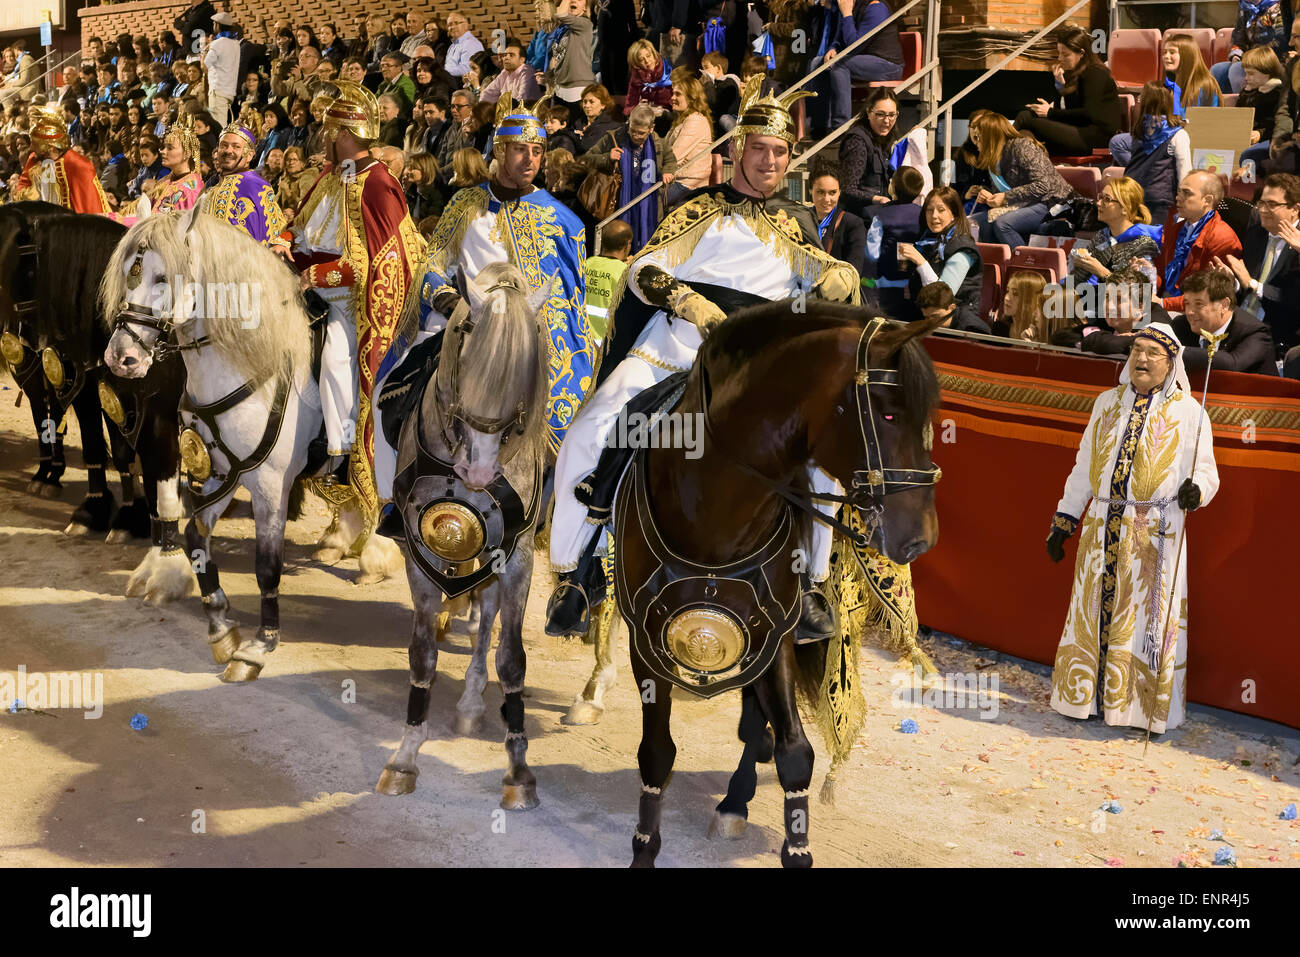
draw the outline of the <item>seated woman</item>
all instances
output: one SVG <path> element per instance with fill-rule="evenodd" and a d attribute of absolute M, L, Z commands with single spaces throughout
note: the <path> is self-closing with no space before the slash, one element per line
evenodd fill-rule
<path fill-rule="evenodd" d="M 993 333 L 1021 341 L 1056 345 L 1073 346 L 1078 342 L 1079 333 L 1072 323 L 1069 309 L 1045 308 L 1048 304 L 1046 279 L 1043 274 L 1034 271 L 1022 270 L 1010 274 L 998 318 L 991 322 Z"/>
<path fill-rule="evenodd" d="M 654 108 L 656 117 L 670 108 L 672 96 L 671 83 L 671 66 L 658 52 L 654 44 L 644 38 L 631 45 L 627 56 L 630 73 L 626 99 L 623 111 L 628 117 L 637 105 L 643 102 Z"/>
<path fill-rule="evenodd" d="M 1075 250 L 1073 276 L 1076 285 L 1106 280 L 1112 272 L 1124 269 L 1135 259 L 1146 259 L 1154 263 L 1159 258 L 1162 226 L 1152 224 L 1150 211 L 1143 203 L 1143 189 L 1134 179 L 1120 176 L 1107 182 L 1098 199 L 1098 218 L 1104 225 L 1094 238 L 1091 251 Z"/>
<path fill-rule="evenodd" d="M 1057 89 L 1063 95 L 1064 107 L 1055 107 L 1041 98 L 1021 112 L 1015 122 L 1016 127 L 1035 136 L 1050 154 L 1082 155 L 1106 146 L 1110 139 L 1123 125 L 1123 108 L 1113 76 L 1092 50 L 1093 36 L 1081 27 L 1068 27 L 1059 35 L 1057 43 L 1058 63 L 1053 69 Z"/>
<path fill-rule="evenodd" d="M 897 95 L 890 88 L 876 88 L 868 99 L 862 115 L 840 141 L 839 155 L 843 192 L 842 202 L 846 209 L 865 219 L 871 215 L 871 205 L 889 203 L 888 186 L 896 170 L 907 165 L 920 171 L 925 180 L 924 193 L 933 187 L 926 147 L 926 132 L 920 127 L 909 130 L 898 126 L 899 108 Z"/>
<path fill-rule="evenodd" d="M 1139 112 L 1129 144 L 1130 152 L 1122 154 L 1122 161 L 1126 167 L 1125 174 L 1140 186 L 1153 222 L 1162 227 L 1175 200 L 1178 185 L 1191 169 L 1190 138 L 1184 126 L 1184 120 L 1172 112 L 1172 93 L 1158 82 L 1152 81 L 1144 86 L 1140 101 Z M 1117 161 L 1121 161 L 1121 154 L 1116 154 Z"/>
<path fill-rule="evenodd" d="M 1206 106 L 1215 107 L 1220 104 L 1218 85 L 1211 76 L 1196 42 L 1186 35 L 1175 35 L 1165 40 L 1163 47 L 1163 62 L 1165 73 L 1163 84 L 1172 97 L 1172 108 L 1169 112 L 1173 117 L 1185 118 L 1187 106 Z M 1109 146 L 1116 163 L 1127 166 L 1132 148 L 1133 133 L 1119 133 L 1110 140 Z"/>
<path fill-rule="evenodd" d="M 990 328 L 980 317 L 982 286 L 982 259 L 975 241 L 971 235 L 959 195 L 950 187 L 939 187 L 928 193 L 922 207 L 925 230 L 915 244 L 900 242 L 897 246 L 898 259 L 915 267 L 909 283 L 911 298 L 914 303 L 921 288 L 936 281 L 945 283 L 952 291 L 956 300 L 956 312 L 950 324 L 951 328 L 986 333 Z"/>
<path fill-rule="evenodd" d="M 604 135 L 618 128 L 621 124 L 620 120 L 613 115 L 615 107 L 614 101 L 607 88 L 599 83 L 595 83 L 585 88 L 582 93 L 581 104 L 583 116 L 574 128 L 574 132 L 578 137 L 578 149 L 574 155 L 581 155 L 594 147 Z"/>
<path fill-rule="evenodd" d="M 988 172 L 992 185 L 988 188 L 971 186 L 967 198 L 975 200 L 975 210 L 972 217 L 979 229 L 981 242 L 1005 244 L 1012 247 L 1025 245 L 1029 236 L 1042 225 L 1052 206 L 1070 198 L 1074 191 L 1055 169 L 1044 147 L 1028 134 L 1017 130 L 1000 114 L 989 111 L 972 120 L 969 136 L 978 150 L 975 166 Z"/>
<path fill-rule="evenodd" d="M 675 174 L 663 174 L 663 178 L 669 183 L 665 195 L 665 206 L 671 208 L 691 191 L 707 185 L 709 180 L 711 159 L 708 148 L 712 140 L 712 121 L 701 82 L 680 69 L 674 72 L 672 92 L 673 123 L 664 140 L 665 147 L 672 152 L 676 169 Z"/>

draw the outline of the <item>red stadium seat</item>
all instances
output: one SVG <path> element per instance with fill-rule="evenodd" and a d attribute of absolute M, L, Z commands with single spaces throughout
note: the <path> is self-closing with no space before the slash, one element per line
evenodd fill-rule
<path fill-rule="evenodd" d="M 903 70 L 900 79 L 896 81 L 873 81 L 867 84 L 871 87 L 895 87 L 900 85 L 918 72 L 923 56 L 923 45 L 921 33 L 913 31 L 899 31 L 899 38 L 903 56 Z"/>
<path fill-rule="evenodd" d="M 1121 92 L 1131 89 L 1139 90 L 1148 81 L 1161 79 L 1163 75 L 1161 57 L 1162 37 L 1158 30 L 1122 29 L 1110 33 L 1107 64 Z"/>
<path fill-rule="evenodd" d="M 1126 175 L 1126 168 L 1119 166 L 1106 167 L 1102 174 L 1103 186 L 1105 181 L 1110 179 L 1122 177 Z"/>
<path fill-rule="evenodd" d="M 1125 107 L 1125 115 L 1127 119 L 1125 130 L 1130 130 L 1136 121 L 1139 102 L 1138 97 L 1127 93 L 1122 93 L 1119 98 Z"/>
<path fill-rule="evenodd" d="M 1019 271 L 1031 271 L 1041 273 L 1049 283 L 1058 283 L 1067 273 L 1067 255 L 1064 249 L 1055 248 L 1020 246 L 1012 251 L 1010 264 L 1007 270 L 1007 277 Z"/>
<path fill-rule="evenodd" d="M 1101 188 L 1102 175 L 1096 166 L 1056 166 L 1057 171 L 1076 192 L 1085 197 L 1096 200 Z"/>
<path fill-rule="evenodd" d="M 1211 63 L 1220 63 L 1228 60 L 1232 44 L 1231 36 L 1233 31 L 1233 27 L 1225 27 L 1218 30 L 1215 36 L 1213 47 L 1214 57 Z"/>
<path fill-rule="evenodd" d="M 983 277 L 981 293 L 980 318 L 987 322 L 989 317 L 993 311 L 1001 306 L 1003 292 L 1002 273 L 998 265 L 985 261 L 982 268 L 983 272 Z"/>
<path fill-rule="evenodd" d="M 1188 35 L 1196 42 L 1207 65 L 1213 63 L 1214 47 L 1216 37 L 1214 28 L 1172 28 L 1164 31 L 1164 39 L 1177 35 Z"/>

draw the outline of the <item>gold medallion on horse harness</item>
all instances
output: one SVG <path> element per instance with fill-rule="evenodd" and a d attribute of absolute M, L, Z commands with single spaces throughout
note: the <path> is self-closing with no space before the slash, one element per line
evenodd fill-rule
<path fill-rule="evenodd" d="M 57 389 L 64 385 L 65 372 L 62 360 L 56 350 L 51 346 L 42 351 L 42 364 L 45 375 L 50 384 Z"/>
<path fill-rule="evenodd" d="M 112 422 L 120 428 L 125 422 L 125 412 L 118 395 L 109 383 L 101 379 L 98 384 L 98 391 L 101 407 Z"/>
<path fill-rule="evenodd" d="M 5 332 L 0 337 L 0 353 L 11 365 L 16 366 L 22 363 L 25 355 L 24 347 L 19 337 L 9 332 Z"/>
<path fill-rule="evenodd" d="M 884 484 L 883 471 L 878 469 L 874 469 L 869 471 L 868 478 L 869 484 L 872 486 L 879 486 Z"/>
<path fill-rule="evenodd" d="M 458 502 L 441 502 L 427 509 L 420 518 L 420 534 L 426 545 L 442 559 L 453 562 L 464 562 L 477 556 L 482 549 L 485 538 L 485 530 L 477 515 L 470 509 Z"/>
<path fill-rule="evenodd" d="M 695 608 L 678 614 L 667 625 L 667 650 L 677 662 L 695 672 L 716 673 L 728 670 L 739 660 L 744 649 L 744 634 L 733 617 L 717 609 Z"/>
<path fill-rule="evenodd" d="M 206 444 L 198 433 L 193 428 L 187 428 L 181 431 L 179 439 L 179 448 L 182 466 L 195 480 L 204 481 L 211 475 L 211 460 Z"/>

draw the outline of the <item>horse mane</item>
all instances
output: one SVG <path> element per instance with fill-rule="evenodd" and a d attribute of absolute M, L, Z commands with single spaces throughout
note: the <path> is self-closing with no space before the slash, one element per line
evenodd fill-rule
<path fill-rule="evenodd" d="M 15 304 L 13 284 L 18 263 L 18 253 L 21 237 L 30 233 L 35 223 L 39 222 L 52 215 L 66 215 L 67 211 L 59 206 L 39 201 L 25 201 L 18 203 L 0 205 L 0 310 L 7 314 Z"/>
<path fill-rule="evenodd" d="M 126 231 L 125 227 L 108 217 L 64 212 L 62 216 L 44 216 L 33 225 L 40 264 L 35 291 L 41 306 L 45 331 L 75 363 L 89 361 L 102 351 L 107 341 L 101 324 L 96 323 L 97 308 L 96 291 L 116 246 Z"/>
<path fill-rule="evenodd" d="M 183 213 L 152 215 L 131 228 L 115 249 L 98 294 L 105 323 L 111 325 L 121 303 L 126 299 L 126 270 L 140 250 L 152 250 L 162 258 L 165 270 L 163 282 L 171 284 L 178 275 L 184 283 L 201 282 L 210 293 L 214 286 L 236 289 L 236 307 L 243 287 L 252 286 L 248 293 L 256 292 L 257 316 L 243 317 L 238 307 L 203 319 L 203 330 L 226 361 L 251 381 L 258 382 L 282 374 L 295 384 L 309 374 L 310 342 L 307 317 L 295 276 L 278 256 L 239 229 L 216 217 L 195 212 L 189 229 L 181 226 Z M 179 301 L 179 289 L 172 292 Z"/>
<path fill-rule="evenodd" d="M 474 281 L 484 289 L 500 284 L 479 309 L 470 311 L 474 325 L 465 351 L 460 351 L 461 329 L 447 327 L 438 374 L 450 374 L 452 364 L 459 364 L 457 379 L 460 406 L 477 417 L 499 420 L 513 415 L 519 395 L 527 396 L 528 413 L 523 440 L 528 444 L 545 441 L 548 426 L 545 412 L 548 392 L 550 334 L 540 312 L 534 313 L 527 302 L 532 289 L 520 270 L 506 261 L 487 266 Z"/>

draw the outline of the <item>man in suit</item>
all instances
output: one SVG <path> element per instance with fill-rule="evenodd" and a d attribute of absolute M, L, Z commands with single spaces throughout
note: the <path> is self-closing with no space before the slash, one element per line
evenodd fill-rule
<path fill-rule="evenodd" d="M 1191 273 L 1212 267 L 1215 258 L 1226 260 L 1229 255 L 1236 256 L 1241 253 L 1241 243 L 1235 232 L 1218 216 L 1217 207 L 1224 195 L 1223 185 L 1217 175 L 1196 169 L 1185 176 L 1179 186 L 1176 202 L 1176 213 L 1183 223 L 1176 233 L 1176 242 L 1164 242 L 1165 251 L 1170 258 L 1163 272 L 1164 281 L 1162 306 L 1168 312 L 1181 312 L 1184 308 L 1181 286 L 1182 278 Z M 1165 227 L 1164 237 L 1175 235 L 1173 216 Z"/>
<path fill-rule="evenodd" d="M 1277 349 L 1276 358 L 1281 360 L 1290 348 L 1300 343 L 1300 257 L 1291 242 L 1300 243 L 1300 230 L 1296 227 L 1300 214 L 1300 177 L 1288 174 L 1272 174 L 1265 179 L 1257 205 L 1258 219 L 1245 230 L 1242 257 L 1230 256 L 1214 262 L 1215 268 L 1229 272 L 1236 281 L 1240 307 L 1269 326 Z"/>
<path fill-rule="evenodd" d="M 811 183 L 811 193 L 813 200 L 814 218 L 823 247 L 827 253 L 852 266 L 862 276 L 866 243 L 866 226 L 861 218 L 840 206 L 841 189 L 838 170 L 830 165 L 823 165 L 814 171 Z"/>
<path fill-rule="evenodd" d="M 1245 309 L 1236 306 L 1236 290 L 1231 276 L 1223 270 L 1208 269 L 1186 275 L 1182 284 L 1186 314 L 1173 320 L 1172 328 L 1183 346 L 1183 360 L 1188 372 L 1206 369 L 1208 362 L 1208 344 L 1210 336 L 1226 335 L 1219 345 L 1213 361 L 1213 368 L 1264 375 L 1277 375 L 1274 344 L 1267 326 Z"/>

